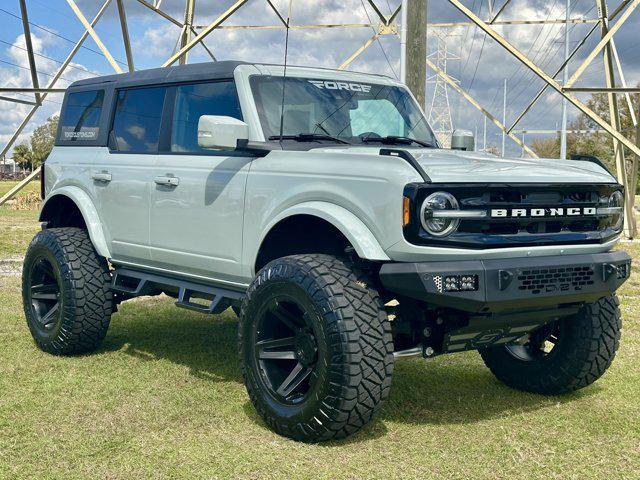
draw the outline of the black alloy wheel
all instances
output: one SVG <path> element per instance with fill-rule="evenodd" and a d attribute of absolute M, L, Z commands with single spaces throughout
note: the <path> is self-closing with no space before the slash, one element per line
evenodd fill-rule
<path fill-rule="evenodd" d="M 59 273 L 55 271 L 52 262 L 44 256 L 40 256 L 33 262 L 29 278 L 29 288 L 27 294 L 27 300 L 32 309 L 33 317 L 36 321 L 36 324 L 43 333 L 50 333 L 55 330 L 59 326 L 61 315 L 61 286 Z"/>
<path fill-rule="evenodd" d="M 532 332 L 524 343 L 515 345 L 509 345 L 505 348 L 512 356 L 518 360 L 526 362 L 540 361 L 552 355 L 554 351 L 558 351 L 556 348 L 559 344 L 561 340 L 561 323 L 557 320 L 547 324 Z"/>
<path fill-rule="evenodd" d="M 276 293 L 263 307 L 255 324 L 254 337 L 254 356 L 261 379 L 267 391 L 273 398 L 284 405 L 294 405 L 303 402 L 314 388 L 318 375 L 318 344 L 311 319 L 312 313 L 298 300 L 292 296 Z"/>

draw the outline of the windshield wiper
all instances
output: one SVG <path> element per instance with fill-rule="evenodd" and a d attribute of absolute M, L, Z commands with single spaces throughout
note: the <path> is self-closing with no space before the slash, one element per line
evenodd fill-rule
<path fill-rule="evenodd" d="M 362 143 L 375 142 L 386 144 L 404 144 L 408 145 L 414 143 L 427 148 L 432 148 L 436 147 L 433 144 L 412 138 L 403 136 L 391 136 L 377 137 L 369 136 L 361 139 Z"/>
<path fill-rule="evenodd" d="M 273 135 L 268 137 L 268 140 L 292 140 L 302 142 L 309 142 L 316 141 L 320 140 L 331 141 L 343 144 L 348 144 L 350 143 L 342 139 L 330 135 L 315 133 L 300 133 L 293 135 Z"/>

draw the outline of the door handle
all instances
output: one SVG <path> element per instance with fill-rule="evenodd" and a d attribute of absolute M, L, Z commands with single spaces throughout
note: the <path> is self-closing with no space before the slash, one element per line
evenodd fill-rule
<path fill-rule="evenodd" d="M 157 185 L 170 186 L 174 187 L 179 185 L 179 179 L 178 177 L 168 176 L 159 176 L 155 177 L 154 181 Z"/>
<path fill-rule="evenodd" d="M 102 172 L 93 173 L 92 175 L 92 179 L 98 182 L 103 182 L 107 183 L 111 181 L 112 180 L 112 176 L 109 172 L 104 171 Z"/>

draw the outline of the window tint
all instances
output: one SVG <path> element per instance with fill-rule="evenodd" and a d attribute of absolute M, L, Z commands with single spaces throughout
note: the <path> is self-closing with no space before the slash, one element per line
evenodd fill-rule
<path fill-rule="evenodd" d="M 171 144 L 171 151 L 178 152 L 201 152 L 206 150 L 199 147 L 197 135 L 199 118 L 203 115 L 214 115 L 229 116 L 238 119 L 242 119 L 240 108 L 238 102 L 234 81 L 224 81 L 222 82 L 190 84 L 176 87 L 175 107 L 173 113 Z"/>
<path fill-rule="evenodd" d="M 386 99 L 379 99 L 375 100 L 360 100 L 357 105 L 357 108 L 349 110 L 351 125 L 352 135 L 359 136 L 367 132 L 374 132 L 381 136 L 387 136 L 391 135 L 400 136 L 405 136 L 405 122 L 402 116 L 394 104 L 390 101 Z"/>
<path fill-rule="evenodd" d="M 61 125 L 60 136 L 60 141 L 89 141 L 96 140 L 99 134 L 99 125 L 104 97 L 104 90 L 98 90 L 96 91 L 87 91 L 70 93 L 67 98 L 66 105 L 60 121 Z"/>
<path fill-rule="evenodd" d="M 164 98 L 166 87 L 154 87 L 118 91 L 116 107 L 113 124 L 111 141 L 115 143 L 114 147 L 119 151 L 140 152 L 157 152 Z"/>

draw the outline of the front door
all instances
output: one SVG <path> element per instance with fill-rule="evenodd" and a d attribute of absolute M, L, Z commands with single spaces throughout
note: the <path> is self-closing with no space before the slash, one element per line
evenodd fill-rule
<path fill-rule="evenodd" d="M 242 231 L 245 187 L 251 159 L 231 152 L 205 150 L 198 147 L 197 134 L 198 121 L 201 115 L 225 115 L 242 119 L 233 80 L 180 85 L 173 88 L 166 100 L 174 105 L 170 122 L 170 139 L 157 157 L 154 172 L 154 183 L 151 190 L 150 235 L 150 250 L 152 265 L 157 268 L 219 282 L 232 286 L 241 286 Z"/>

